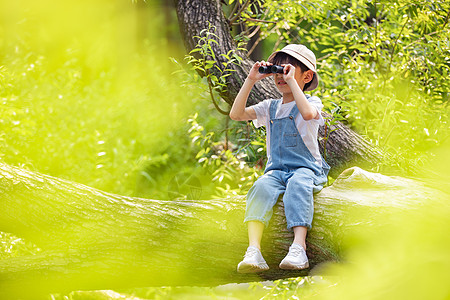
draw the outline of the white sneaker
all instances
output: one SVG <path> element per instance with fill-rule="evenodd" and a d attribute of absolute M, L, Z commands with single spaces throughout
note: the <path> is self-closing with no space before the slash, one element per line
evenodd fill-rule
<path fill-rule="evenodd" d="M 293 270 L 299 270 L 308 268 L 309 266 L 308 258 L 304 249 L 301 245 L 294 243 L 290 246 L 288 254 L 286 256 L 281 262 L 279 266 L 280 269 Z"/>
<path fill-rule="evenodd" d="M 269 269 L 269 267 L 263 257 L 259 249 L 253 246 L 249 246 L 244 256 L 244 259 L 238 264 L 237 268 L 237 272 L 242 273 L 253 273 L 258 272 L 265 271 Z"/>

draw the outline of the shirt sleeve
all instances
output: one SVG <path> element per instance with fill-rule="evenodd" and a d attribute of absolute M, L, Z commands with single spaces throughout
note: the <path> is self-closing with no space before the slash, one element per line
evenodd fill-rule
<path fill-rule="evenodd" d="M 319 119 L 314 119 L 312 120 L 318 122 L 320 126 L 323 126 L 325 123 L 323 118 L 321 114 L 321 112 L 324 106 L 323 105 L 319 97 L 315 96 L 312 96 L 308 98 L 309 103 L 314 106 L 317 110 L 319 114 Z"/>
<path fill-rule="evenodd" d="M 272 100 L 265 100 L 255 105 L 251 106 L 255 111 L 257 117 L 253 122 L 253 123 L 257 129 L 258 128 L 262 126 L 266 126 L 267 123 L 269 118 L 269 113 L 270 101 Z"/>

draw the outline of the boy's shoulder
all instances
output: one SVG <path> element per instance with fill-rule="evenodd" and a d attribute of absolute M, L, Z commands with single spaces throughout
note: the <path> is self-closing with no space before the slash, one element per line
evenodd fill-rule
<path fill-rule="evenodd" d="M 273 102 L 276 101 L 281 101 L 281 99 L 273 99 L 269 98 L 271 99 L 266 99 L 257 103 L 258 104 L 253 105 L 253 107 L 265 108 L 268 109 Z"/>
<path fill-rule="evenodd" d="M 264 126 L 267 125 L 263 122 L 267 121 L 270 114 L 270 108 L 272 104 L 273 103 L 278 100 L 281 100 L 279 99 L 266 99 L 256 104 L 251 106 L 254 110 L 256 114 L 258 120 L 260 120 L 254 125 L 257 127 L 264 125 Z"/>

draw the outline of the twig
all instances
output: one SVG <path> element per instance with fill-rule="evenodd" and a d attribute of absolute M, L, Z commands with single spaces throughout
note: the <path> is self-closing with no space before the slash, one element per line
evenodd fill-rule
<path fill-rule="evenodd" d="M 441 30 L 443 30 L 448 23 L 450 16 L 450 8 L 447 14 L 446 18 Z"/>
<path fill-rule="evenodd" d="M 228 18 L 227 19 L 229 23 L 230 24 L 231 24 L 230 19 L 231 21 L 231 17 L 235 14 L 237 9 L 239 6 L 239 1 L 236 1 L 234 6 Z"/>
<path fill-rule="evenodd" d="M 249 52 L 247 52 L 249 56 L 250 56 L 255 49 L 256 47 L 262 39 L 260 38 L 262 37 L 258 37 L 258 39 L 254 42 L 252 46 L 248 51 Z"/>
<path fill-rule="evenodd" d="M 404 49 L 406 49 L 413 45 L 430 36 L 441 33 L 443 31 L 436 31 L 426 34 L 423 36 L 419 38 L 415 41 L 405 46 Z"/>
<path fill-rule="evenodd" d="M 404 25 L 403 25 L 399 34 L 397 37 L 391 52 L 391 56 L 389 64 L 389 68 L 391 67 L 394 55 L 394 52 L 399 40 L 406 25 L 409 21 L 409 16 L 408 16 L 406 21 Z"/>
<path fill-rule="evenodd" d="M 261 27 L 259 24 L 253 31 L 253 32 L 247 35 L 248 38 L 252 38 L 259 30 Z"/>
<path fill-rule="evenodd" d="M 247 8 L 251 1 L 252 0 L 247 0 L 241 7 L 237 13 L 236 13 L 234 17 L 231 18 L 231 14 L 230 17 L 231 19 L 228 20 L 229 24 L 233 24 L 239 17 L 243 11 Z"/>
<path fill-rule="evenodd" d="M 259 19 L 249 17 L 247 18 L 242 18 L 243 22 L 249 21 L 257 22 L 262 23 L 276 24 L 278 22 L 272 21 L 270 21 Z M 233 23 L 233 25 L 238 25 L 242 23 L 242 22 L 238 22 L 240 23 Z"/>
<path fill-rule="evenodd" d="M 321 61 L 331 56 L 333 54 L 329 53 L 327 55 L 317 58 L 316 61 Z"/>
<path fill-rule="evenodd" d="M 211 80 L 209 76 L 207 76 L 209 91 L 211 96 L 212 102 L 215 107 L 220 113 L 224 115 L 228 115 L 229 113 L 229 111 L 227 112 L 221 109 L 216 102 L 214 95 L 213 96 L 212 84 Z M 208 72 L 209 74 L 209 71 Z"/>

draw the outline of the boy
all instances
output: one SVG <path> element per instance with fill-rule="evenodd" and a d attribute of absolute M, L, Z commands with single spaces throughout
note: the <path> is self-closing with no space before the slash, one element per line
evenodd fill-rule
<path fill-rule="evenodd" d="M 306 95 L 302 92 L 316 89 L 319 80 L 316 71 L 316 61 L 314 53 L 303 45 L 291 44 L 271 54 L 267 62 L 256 62 L 250 71 L 233 104 L 230 115 L 233 120 L 254 120 L 256 127 L 267 126 L 267 150 L 268 160 L 264 173 L 254 184 L 247 194 L 247 203 L 245 221 L 248 225 L 249 246 L 243 260 L 238 265 L 237 269 L 239 273 L 261 272 L 269 269 L 261 253 L 260 244 L 264 228 L 268 223 L 272 215 L 272 210 L 280 194 L 284 193 L 283 199 L 287 226 L 294 231 L 294 240 L 289 252 L 278 266 L 283 269 L 304 269 L 309 267 L 305 242 L 307 231 L 311 226 L 313 215 L 313 193 L 320 191 L 326 182 L 329 167 L 320 155 L 317 140 L 318 127 L 324 123 L 320 112 L 323 106 L 319 98 Z M 283 73 L 272 74 L 278 90 L 282 93 L 282 99 L 274 100 L 266 100 L 249 107 L 245 107 L 248 97 L 255 82 L 272 75 L 259 73 L 259 66 L 282 65 Z"/>

